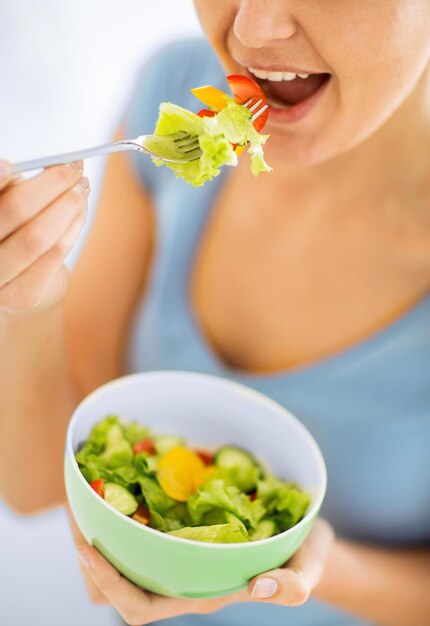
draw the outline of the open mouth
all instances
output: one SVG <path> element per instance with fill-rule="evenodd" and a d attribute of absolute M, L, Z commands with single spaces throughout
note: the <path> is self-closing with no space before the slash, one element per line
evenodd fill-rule
<path fill-rule="evenodd" d="M 253 68 L 247 68 L 247 73 L 258 83 L 265 94 L 269 105 L 274 109 L 283 110 L 287 110 L 309 99 L 322 89 L 328 82 L 331 78 L 331 74 L 327 73 L 299 74 L 291 72 L 273 71 L 269 71 Z"/>

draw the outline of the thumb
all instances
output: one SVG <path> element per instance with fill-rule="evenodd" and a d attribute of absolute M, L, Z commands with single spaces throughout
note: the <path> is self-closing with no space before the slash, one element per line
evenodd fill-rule
<path fill-rule="evenodd" d="M 8 161 L 0 160 L 0 190 L 6 187 L 10 182 L 12 178 L 13 174 L 12 169 L 12 165 Z"/>
<path fill-rule="evenodd" d="M 316 522 L 305 541 L 299 550 L 284 567 L 275 569 L 265 573 L 252 580 L 249 588 L 252 598 L 259 600 L 267 600 L 289 606 L 295 606 L 303 604 L 308 599 L 311 592 L 321 579 L 330 550 L 334 541 L 334 532 L 329 523 L 320 518 Z"/>

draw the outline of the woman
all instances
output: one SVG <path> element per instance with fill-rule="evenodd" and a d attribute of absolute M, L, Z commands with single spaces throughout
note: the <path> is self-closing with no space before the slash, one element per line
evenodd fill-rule
<path fill-rule="evenodd" d="M 175 600 L 144 593 L 119 576 L 93 548 L 80 543 L 80 556 L 89 578 L 132 625 L 178 617 L 171 624 L 362 625 L 368 623 L 423 626 L 430 624 L 430 537 L 428 388 L 430 380 L 430 339 L 428 331 L 430 267 L 430 182 L 428 156 L 430 141 L 430 40 L 430 4 L 425 0 L 386 0 L 383 4 L 360 0 L 318 2 L 227 0 L 194 0 L 211 48 L 199 40 L 176 44 L 161 52 L 144 72 L 120 133 L 136 135 L 152 129 L 159 102 L 169 100 L 196 108 L 188 88 L 208 83 L 222 86 L 223 73 L 256 73 L 271 102 L 266 156 L 274 171 L 253 179 L 246 156 L 204 189 L 193 190 L 140 156 L 136 176 L 127 157 L 117 155 L 109 165 L 94 226 L 70 284 L 62 262 L 81 229 L 89 187 L 80 165 L 52 168 L 32 180 L 13 186 L 5 163 L 0 201 L 0 320 L 3 344 L 1 411 L 0 453 L 2 494 L 20 511 L 29 511 L 62 499 L 61 461 L 65 422 L 79 399 L 96 386 L 128 371 L 167 368 L 192 369 L 227 376 L 256 387 L 288 406 L 309 427 L 321 445 L 328 466 L 329 488 L 323 513 L 335 530 L 321 520 L 297 555 L 284 568 L 260 575 L 245 592 L 210 600 Z M 273 72 L 322 75 L 280 84 Z M 285 102 L 296 103 L 317 89 L 315 97 L 286 111 Z M 22 458 L 32 458 L 29 471 L 22 467 Z"/>

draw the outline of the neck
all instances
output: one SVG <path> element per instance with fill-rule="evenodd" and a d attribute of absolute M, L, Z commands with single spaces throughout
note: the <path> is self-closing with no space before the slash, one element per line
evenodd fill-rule
<path fill-rule="evenodd" d="M 350 151 L 327 162 L 308 168 L 292 168 L 283 164 L 273 164 L 276 174 L 288 188 L 290 196 L 296 192 L 299 198 L 318 195 L 318 203 L 322 208 L 325 204 L 332 206 L 335 198 L 337 206 L 368 206 L 371 210 L 379 203 L 382 197 L 398 198 L 398 206 L 404 205 L 403 198 L 407 198 L 410 203 L 422 190 L 425 183 L 430 181 L 429 151 L 430 147 L 430 68 L 423 75 L 414 90 L 387 122 L 369 138 Z"/>

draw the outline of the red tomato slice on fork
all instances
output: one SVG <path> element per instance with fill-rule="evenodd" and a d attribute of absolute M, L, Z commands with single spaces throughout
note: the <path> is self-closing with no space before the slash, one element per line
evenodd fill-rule
<path fill-rule="evenodd" d="M 256 81 L 246 76 L 233 74 L 226 77 L 231 90 L 236 100 L 239 104 L 243 104 L 249 100 L 251 100 L 251 106 L 261 99 L 262 100 L 261 107 L 267 104 L 266 96 Z M 254 121 L 254 127 L 258 132 L 263 128 L 268 118 L 268 109 Z"/>

